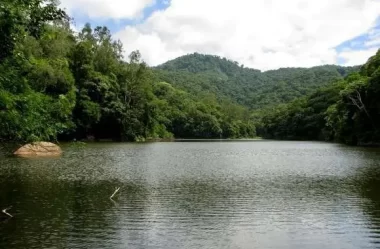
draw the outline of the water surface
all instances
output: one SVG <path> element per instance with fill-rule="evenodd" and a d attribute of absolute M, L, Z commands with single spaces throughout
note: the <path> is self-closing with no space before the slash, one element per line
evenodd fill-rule
<path fill-rule="evenodd" d="M 0 248 L 112 248 L 278 248 L 380 248 L 380 150 L 349 147 L 334 144 L 311 142 L 242 141 L 222 142 L 196 142 L 127 144 L 100 143 L 90 144 L 84 147 L 65 145 L 63 157 L 58 159 L 25 159 L 0 155 L 0 210 L 11 205 L 14 219 L 7 219 L 0 214 Z M 122 188 L 113 201 L 108 199 L 116 187 Z"/>

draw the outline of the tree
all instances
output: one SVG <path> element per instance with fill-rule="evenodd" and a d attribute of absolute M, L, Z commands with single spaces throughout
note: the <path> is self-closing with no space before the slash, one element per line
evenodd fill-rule
<path fill-rule="evenodd" d="M 11 55 L 17 43 L 27 35 L 37 38 L 39 38 L 43 32 L 47 22 L 68 19 L 68 17 L 65 12 L 57 7 L 57 3 L 52 0 L 5 0 L 0 3 L 0 62 L 1 62 Z"/>

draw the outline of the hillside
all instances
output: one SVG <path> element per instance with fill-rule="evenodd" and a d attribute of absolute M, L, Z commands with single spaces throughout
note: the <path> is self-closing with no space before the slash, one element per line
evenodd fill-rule
<path fill-rule="evenodd" d="M 374 57 L 363 67 L 361 72 L 342 79 L 348 74 L 358 69 L 335 66 L 322 66 L 311 68 L 287 68 L 263 72 L 245 67 L 236 62 L 215 56 L 194 54 L 181 57 L 152 69 L 145 64 L 139 51 L 132 52 L 126 61 L 123 52 L 122 44 L 112 38 L 111 31 L 106 27 L 92 27 L 87 23 L 79 33 L 70 29 L 69 18 L 64 11 L 53 6 L 44 6 L 35 1 L 32 5 L 16 1 L 7 1 L 2 7 L 5 12 L 15 14 L 3 16 L 4 22 L 0 22 L 0 45 L 2 49 L 0 53 L 0 141 L 22 142 L 67 140 L 92 138 L 122 141 L 143 141 L 147 139 L 198 138 L 243 138 L 254 137 L 257 133 L 264 137 L 314 139 L 321 137 L 340 140 L 349 143 L 367 143 L 380 141 L 378 113 L 379 55 Z M 47 13 L 40 18 L 36 13 Z"/>
<path fill-rule="evenodd" d="M 161 80 L 172 84 L 172 85 L 197 95 L 206 92 L 213 93 L 219 98 L 228 98 L 238 103 L 253 109 L 257 109 L 291 101 L 299 97 L 307 95 L 319 88 L 330 84 L 331 82 L 342 79 L 350 73 L 358 70 L 358 67 L 344 67 L 332 65 L 327 65 L 310 68 L 285 68 L 263 72 L 259 70 L 244 67 L 236 62 L 216 56 L 206 55 L 196 53 L 174 59 L 156 67 L 155 74 Z"/>
<path fill-rule="evenodd" d="M 29 4 L 25 1 L 8 1 L 0 4 L 1 11 L 7 13 L 0 22 L 0 69 L 0 141 L 21 143 L 38 141 L 79 140 L 91 138 L 121 141 L 138 141 L 180 138 L 241 138 L 254 137 L 256 133 L 249 110 L 228 100 L 217 99 L 214 95 L 201 90 L 196 95 L 180 89 L 155 77 L 154 71 L 145 64 L 139 51 L 132 52 L 127 62 L 122 54 L 123 50 L 121 42 L 112 38 L 111 31 L 106 27 L 92 27 L 87 23 L 79 33 L 70 29 L 69 18 L 64 11 L 54 6 L 45 6 L 36 1 Z M 189 79 L 194 79 L 199 83 L 206 82 L 204 76 L 196 77 L 189 74 Z M 180 74 L 182 81 L 191 82 Z M 35 13 L 46 13 L 42 17 Z"/>
<path fill-rule="evenodd" d="M 266 138 L 283 139 L 312 140 L 333 140 L 354 145 L 380 145 L 380 134 L 379 130 L 380 122 L 380 102 L 378 97 L 380 93 L 380 50 L 373 56 L 362 66 L 360 72 L 352 74 L 345 79 L 318 90 L 312 94 L 295 100 L 287 104 L 281 105 L 263 110 L 259 110 L 255 116 L 257 119 L 255 123 L 259 135 Z"/>

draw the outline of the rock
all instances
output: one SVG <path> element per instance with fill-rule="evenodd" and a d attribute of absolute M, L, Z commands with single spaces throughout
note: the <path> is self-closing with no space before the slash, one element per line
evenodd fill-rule
<path fill-rule="evenodd" d="M 28 144 L 27 144 L 18 149 L 14 154 L 14 155 L 26 157 L 44 157 L 59 156 L 63 153 L 62 152 L 61 148 L 57 145 L 49 142 L 36 142 Z"/>

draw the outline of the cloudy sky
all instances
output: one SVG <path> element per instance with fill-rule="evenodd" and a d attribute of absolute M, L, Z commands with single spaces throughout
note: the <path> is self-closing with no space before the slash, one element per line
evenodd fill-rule
<path fill-rule="evenodd" d="M 274 69 L 281 67 L 307 67 L 324 64 L 356 65 L 364 63 L 380 46 L 380 0 L 232 0 L 69 0 L 61 0 L 61 4 L 75 20 L 75 25 L 79 30 L 86 21 L 94 25 L 106 25 L 111 29 L 115 37 L 123 42 L 126 54 L 138 49 L 147 63 L 153 66 L 185 54 L 196 52 L 218 55 L 232 59 L 246 66 L 263 70 Z"/>

